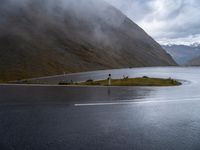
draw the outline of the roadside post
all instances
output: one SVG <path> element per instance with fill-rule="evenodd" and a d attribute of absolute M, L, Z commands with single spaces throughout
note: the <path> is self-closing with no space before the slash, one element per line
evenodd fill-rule
<path fill-rule="evenodd" d="M 111 86 L 111 74 L 109 74 L 108 81 L 108 85 Z"/>

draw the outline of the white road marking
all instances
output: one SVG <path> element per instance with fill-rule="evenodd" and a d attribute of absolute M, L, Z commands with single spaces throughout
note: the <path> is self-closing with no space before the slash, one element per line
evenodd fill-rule
<path fill-rule="evenodd" d="M 155 102 L 155 100 L 141 101 L 129 100 L 125 100 L 116 102 L 112 102 L 98 103 L 85 103 L 75 104 L 73 105 L 77 107 L 84 106 L 99 106 L 114 105 L 122 105 L 137 104 L 143 104 L 158 103 L 166 103 L 179 102 L 196 101 L 200 101 L 200 97 L 195 97 L 197 98 L 188 99 L 190 98 L 176 99 L 164 100 L 162 99 L 158 100 L 158 98 Z M 141 100 L 143 99 L 138 99 Z"/>

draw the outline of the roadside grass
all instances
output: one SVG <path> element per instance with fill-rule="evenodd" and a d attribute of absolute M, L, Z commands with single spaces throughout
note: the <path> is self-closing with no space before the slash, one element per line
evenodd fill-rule
<path fill-rule="evenodd" d="M 5 83 L 7 81 L 1 80 L 0 79 L 0 83 Z"/>
<path fill-rule="evenodd" d="M 166 79 L 162 78 L 152 78 L 145 76 L 141 77 L 135 78 L 124 77 L 120 79 L 111 79 L 111 84 L 110 86 L 176 86 L 181 85 L 181 82 L 178 81 L 170 78 Z M 108 84 L 108 79 L 103 80 L 99 80 L 95 81 L 91 79 L 88 80 L 83 82 L 73 82 L 72 80 L 68 81 L 70 82 L 62 81 L 57 84 L 62 85 L 72 85 L 77 86 L 75 85 L 84 86 L 109 86 Z M 28 80 L 22 80 L 20 81 L 14 82 L 12 83 L 23 84 L 47 84 L 49 83 L 44 83 L 40 81 Z M 5 83 L 5 81 L 0 80 L 1 83 Z"/>
<path fill-rule="evenodd" d="M 8 83 L 9 81 L 8 80 L 0 79 L 0 83 Z"/>
<path fill-rule="evenodd" d="M 180 85 L 182 84 L 178 81 L 170 78 L 169 79 L 155 78 L 144 77 L 138 78 L 131 78 L 125 77 L 127 78 L 119 79 L 112 79 L 111 82 L 112 83 L 111 86 L 175 86 Z M 79 85 L 96 86 L 108 86 L 108 81 L 107 79 L 103 80 L 94 81 L 90 79 L 84 82 L 74 83 L 61 83 L 59 84 L 66 85 Z"/>

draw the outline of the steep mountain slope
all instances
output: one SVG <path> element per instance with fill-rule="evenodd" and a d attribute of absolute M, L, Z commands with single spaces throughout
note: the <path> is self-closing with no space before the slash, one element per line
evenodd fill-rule
<path fill-rule="evenodd" d="M 60 74 L 64 72 L 74 72 L 113 68 L 117 68 L 141 66 L 155 66 L 176 65 L 172 58 L 160 46 L 139 27 L 118 10 L 101 0 L 16 0 L 0 0 L 0 80 L 12 80 L 49 75 Z"/>
<path fill-rule="evenodd" d="M 200 45 L 196 43 L 197 44 L 189 45 L 165 45 L 161 46 L 175 59 L 178 64 L 183 65 L 189 61 L 200 55 Z"/>

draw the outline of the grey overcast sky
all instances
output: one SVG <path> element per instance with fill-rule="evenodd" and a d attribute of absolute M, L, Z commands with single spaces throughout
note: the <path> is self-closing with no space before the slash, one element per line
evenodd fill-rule
<path fill-rule="evenodd" d="M 200 42 L 200 0 L 105 0 L 110 3 L 119 9 L 131 19 L 141 27 L 150 35 L 161 44 L 184 44 L 188 45 L 192 43 Z"/>

